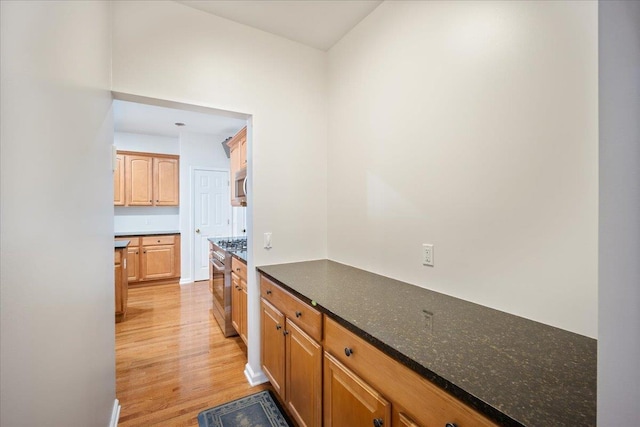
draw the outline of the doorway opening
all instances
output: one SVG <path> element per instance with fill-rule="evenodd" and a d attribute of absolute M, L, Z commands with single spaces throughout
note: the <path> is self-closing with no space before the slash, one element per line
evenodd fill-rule
<path fill-rule="evenodd" d="M 230 201 L 230 166 L 229 151 L 225 149 L 225 142 L 242 128 L 250 126 L 250 115 L 207 107 L 114 92 L 113 96 L 114 128 L 114 150 L 121 150 L 179 156 L 179 203 L 175 206 L 114 206 L 114 229 L 116 233 L 148 233 L 173 231 L 180 234 L 181 241 L 180 256 L 180 284 L 209 279 L 208 237 L 247 237 L 247 207 L 232 207 Z"/>

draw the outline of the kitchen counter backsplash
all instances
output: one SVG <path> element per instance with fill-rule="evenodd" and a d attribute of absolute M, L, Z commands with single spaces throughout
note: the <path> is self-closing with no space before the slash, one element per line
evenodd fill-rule
<path fill-rule="evenodd" d="M 596 340 L 496 310 L 328 260 L 313 261 L 257 267 L 260 271 L 308 302 L 313 301 L 319 309 L 397 360 L 449 391 L 460 399 L 503 425 L 524 426 L 594 426 L 596 422 Z"/>

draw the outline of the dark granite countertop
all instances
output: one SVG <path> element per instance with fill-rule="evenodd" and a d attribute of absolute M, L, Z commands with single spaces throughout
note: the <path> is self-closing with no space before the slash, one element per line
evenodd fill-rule
<path fill-rule="evenodd" d="M 156 230 L 147 231 L 143 231 L 121 232 L 114 232 L 115 237 L 134 236 L 148 236 L 161 235 L 180 234 L 180 230 L 162 230 L 164 231 Z"/>
<path fill-rule="evenodd" d="M 125 248 L 129 245 L 130 241 L 128 240 L 115 240 L 115 249 L 121 249 Z"/>
<path fill-rule="evenodd" d="M 307 302 L 314 301 L 319 309 L 397 360 L 419 373 L 502 425 L 513 426 L 596 426 L 596 340 L 556 328 L 328 260 L 313 261 L 257 267 L 259 271 L 280 283 Z"/>

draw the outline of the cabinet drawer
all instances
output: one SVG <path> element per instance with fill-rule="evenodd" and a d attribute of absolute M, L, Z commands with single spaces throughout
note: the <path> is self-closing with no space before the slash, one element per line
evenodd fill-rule
<path fill-rule="evenodd" d="M 322 333 L 322 314 L 310 306 L 292 295 L 262 275 L 260 281 L 261 297 L 268 301 L 281 311 L 284 315 L 297 325 L 310 336 L 317 341 L 321 341 Z"/>
<path fill-rule="evenodd" d="M 405 418 L 411 418 L 414 424 L 429 426 L 443 426 L 450 422 L 458 427 L 497 426 L 493 422 L 410 369 L 403 365 L 331 319 L 325 316 L 324 327 L 325 332 L 324 349 L 338 360 L 390 399 L 395 407 L 401 409 Z"/>
<path fill-rule="evenodd" d="M 142 237 L 142 246 L 161 245 L 170 245 L 175 243 L 176 235 L 163 235 L 161 236 L 150 236 Z"/>
<path fill-rule="evenodd" d="M 247 265 L 238 259 L 234 257 L 232 257 L 232 271 L 236 273 L 240 278 L 246 282 L 247 280 Z"/>

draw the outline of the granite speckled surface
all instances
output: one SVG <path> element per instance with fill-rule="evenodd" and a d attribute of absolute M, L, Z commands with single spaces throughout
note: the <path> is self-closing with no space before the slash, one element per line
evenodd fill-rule
<path fill-rule="evenodd" d="M 314 301 L 319 309 L 397 360 L 449 391 L 461 400 L 503 425 L 512 426 L 596 426 L 596 340 L 358 269 L 327 260 L 314 261 L 258 267 L 259 271 L 283 285 L 307 302 Z"/>
<path fill-rule="evenodd" d="M 181 234 L 179 230 L 169 230 L 159 231 L 152 231 L 118 232 L 114 233 L 115 237 L 132 236 L 145 236 L 164 235 L 177 234 Z"/>
<path fill-rule="evenodd" d="M 129 245 L 130 241 L 131 240 L 116 240 L 114 245 L 115 249 L 118 249 L 125 248 Z"/>

